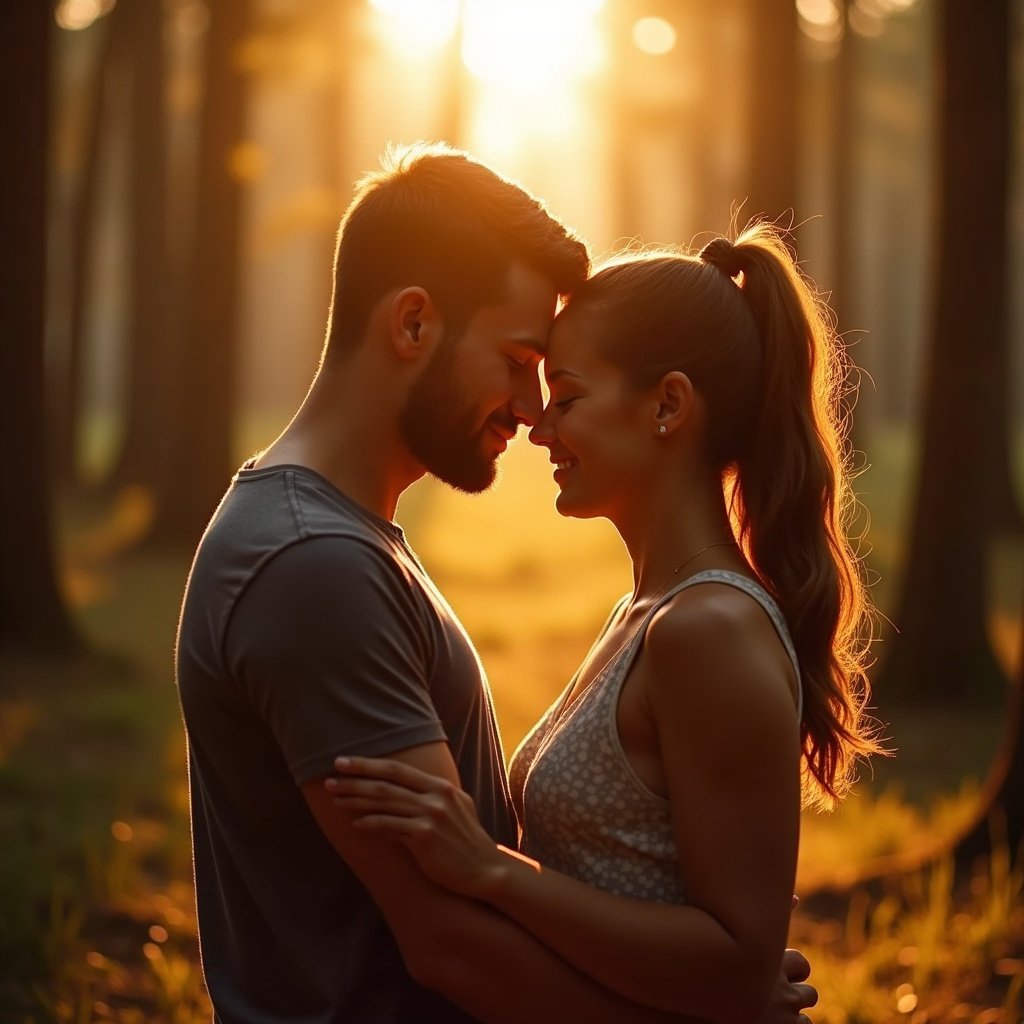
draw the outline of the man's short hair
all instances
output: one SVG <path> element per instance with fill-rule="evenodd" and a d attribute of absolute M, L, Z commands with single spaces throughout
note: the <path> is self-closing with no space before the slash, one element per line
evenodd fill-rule
<path fill-rule="evenodd" d="M 459 332 L 480 307 L 502 300 L 509 266 L 518 260 L 545 277 L 564 298 L 588 276 L 591 261 L 585 244 L 569 229 L 549 214 L 538 199 L 465 153 L 441 144 L 418 144 L 389 148 L 382 158 L 381 169 L 363 177 L 339 228 L 334 267 L 334 292 L 326 353 L 349 351 L 364 336 L 372 308 L 390 289 L 416 285 L 426 289 L 442 314 L 447 332 Z"/>

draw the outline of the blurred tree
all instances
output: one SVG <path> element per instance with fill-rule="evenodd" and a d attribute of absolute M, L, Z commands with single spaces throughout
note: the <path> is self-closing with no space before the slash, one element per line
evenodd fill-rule
<path fill-rule="evenodd" d="M 44 316 L 46 261 L 49 81 L 53 9 L 51 3 L 19 3 L 0 6 L 0 36 L 4 41 L 0 75 L 0 120 L 9 136 L 17 142 L 17 158 L 7 161 L 5 186 L 0 195 L 5 229 L 0 284 L 4 314 L 0 369 L 7 391 L 0 405 L 0 429 L 5 440 L 4 494 L 0 506 L 0 649 L 37 654 L 68 654 L 78 646 L 77 637 L 58 591 L 53 562 L 44 416 Z"/>
<path fill-rule="evenodd" d="M 241 210 L 242 182 L 249 172 L 253 151 L 242 143 L 246 126 L 246 83 L 239 52 L 252 22 L 253 0 L 222 0 L 210 5 L 204 56 L 203 99 L 200 117 L 195 219 L 184 330 L 170 343 L 181 355 L 183 370 L 181 400 L 175 400 L 172 421 L 165 426 L 172 443 L 160 464 L 156 489 L 157 505 L 154 538 L 162 542 L 194 544 L 225 488 L 234 469 L 232 442 L 239 324 L 239 268 L 241 260 Z"/>
<path fill-rule="evenodd" d="M 763 213 L 772 221 L 796 209 L 798 96 L 798 22 L 794 0 L 749 0 L 749 20 L 751 36 L 749 80 L 750 86 L 750 119 L 746 181 L 742 183 L 741 195 L 748 197 L 740 221 Z"/>
<path fill-rule="evenodd" d="M 90 306 L 90 287 L 101 215 L 100 202 L 105 132 L 110 119 L 111 93 L 120 84 L 125 58 L 131 53 L 124 43 L 123 20 L 119 4 L 108 17 L 98 19 L 88 31 L 99 37 L 93 55 L 81 149 L 82 153 L 70 213 L 69 239 L 70 287 L 66 342 L 58 358 L 51 362 L 48 378 L 51 466 L 56 480 L 74 485 L 79 482 L 78 451 L 82 414 L 83 371 Z"/>
<path fill-rule="evenodd" d="M 970 868 L 977 856 L 994 854 L 1004 843 L 1010 854 L 1023 856 L 1024 830 L 1024 656 L 1015 680 L 1011 686 L 1003 742 L 991 769 L 979 803 L 981 808 L 975 820 L 955 843 L 955 860 L 961 870 Z"/>
<path fill-rule="evenodd" d="M 895 636 L 878 688 L 897 699 L 955 703 L 1001 692 L 1003 679 L 986 633 L 986 563 L 1001 475 L 1009 473 L 1005 462 L 1006 411 L 998 412 L 1007 387 L 1007 219 L 1009 130 L 1009 0 L 967 6 L 959 0 L 943 0 L 938 9 L 941 63 L 939 130 L 940 142 L 937 275 L 935 281 L 930 361 L 925 374 L 925 408 L 919 478 L 910 531 L 910 548 Z"/>
<path fill-rule="evenodd" d="M 831 242 L 834 288 L 830 290 L 829 303 L 835 317 L 837 330 L 847 344 L 853 346 L 857 341 L 855 328 L 849 316 L 854 290 L 854 262 L 851 237 L 852 175 L 857 127 L 855 96 L 858 66 L 858 41 L 848 26 L 849 0 L 837 0 L 840 19 L 844 30 L 832 66 L 834 97 L 831 146 L 832 173 L 831 220 Z M 862 418 L 851 414 L 849 425 L 848 445 L 858 452 L 866 451 Z"/>
<path fill-rule="evenodd" d="M 180 374 L 168 300 L 171 266 L 168 256 L 168 170 L 164 6 L 147 0 L 120 0 L 112 15 L 129 44 L 130 66 L 128 72 L 130 82 L 128 236 L 130 286 L 128 290 L 124 442 L 110 481 L 115 484 L 140 483 L 155 488 L 173 440 L 174 400 L 180 400 Z"/>

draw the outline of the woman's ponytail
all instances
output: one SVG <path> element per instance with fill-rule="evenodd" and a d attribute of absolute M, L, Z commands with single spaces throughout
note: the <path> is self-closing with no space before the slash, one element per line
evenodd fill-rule
<path fill-rule="evenodd" d="M 734 280 L 755 321 L 760 344 L 760 394 L 751 429 L 734 454 L 727 481 L 730 512 L 745 555 L 778 602 L 789 625 L 801 667 L 804 702 L 802 741 L 806 760 L 805 799 L 809 803 L 830 807 L 852 784 L 857 757 L 880 751 L 875 723 L 863 714 L 869 695 L 867 675 L 870 612 L 860 568 L 846 533 L 854 506 L 842 403 L 849 368 L 843 350 L 832 328 L 830 312 L 801 275 L 784 240 L 772 225 L 757 223 L 732 243 L 718 238 L 704 248 L 699 258 Z"/>

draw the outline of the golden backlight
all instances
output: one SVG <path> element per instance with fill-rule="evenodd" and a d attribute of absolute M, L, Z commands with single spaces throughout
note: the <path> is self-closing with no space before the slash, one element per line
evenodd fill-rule
<path fill-rule="evenodd" d="M 595 16 L 604 5 L 604 0 L 521 0 L 515 3 L 496 3 L 492 0 L 372 0 L 373 7 L 384 17 L 383 27 L 391 46 L 408 55 L 426 56 L 451 42 L 458 30 L 461 37 L 461 57 L 466 67 L 479 82 L 518 96 L 539 97 L 569 81 L 595 73 L 603 66 L 604 54 Z"/>
<path fill-rule="evenodd" d="M 372 6 L 382 15 L 389 42 L 395 49 L 409 56 L 428 56 L 449 42 L 454 35 L 460 15 L 461 0 L 371 0 Z"/>
<path fill-rule="evenodd" d="M 604 53 L 594 17 L 603 5 L 603 0 L 522 0 L 514 4 L 496 4 L 489 0 L 465 0 L 462 57 L 468 69 L 481 81 L 501 88 L 519 96 L 542 96 L 563 83 L 592 74 L 602 68 Z"/>

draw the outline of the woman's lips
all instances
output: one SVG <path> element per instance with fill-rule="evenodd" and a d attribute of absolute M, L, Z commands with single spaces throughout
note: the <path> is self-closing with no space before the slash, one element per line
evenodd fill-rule
<path fill-rule="evenodd" d="M 556 483 L 561 483 L 565 478 L 578 463 L 577 459 L 569 458 L 566 459 L 552 460 L 554 467 L 553 477 Z"/>

